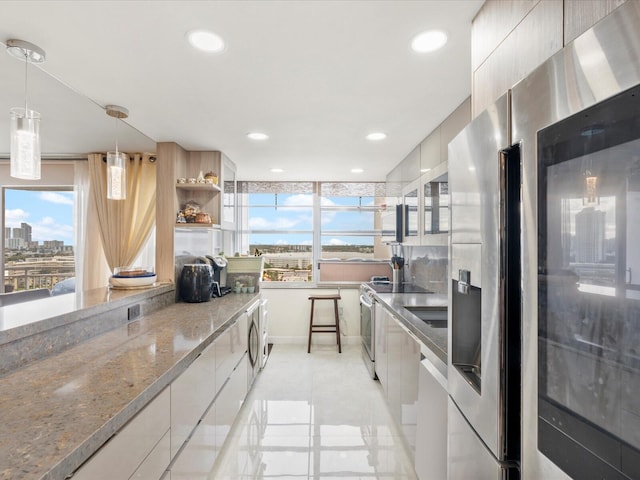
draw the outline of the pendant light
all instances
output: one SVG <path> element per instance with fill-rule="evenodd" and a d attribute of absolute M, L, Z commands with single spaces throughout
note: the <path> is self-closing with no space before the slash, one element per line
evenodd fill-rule
<path fill-rule="evenodd" d="M 108 115 L 116 119 L 116 144 L 115 151 L 107 152 L 107 198 L 113 200 L 126 200 L 126 155 L 118 151 L 117 130 L 118 122 L 122 119 L 128 117 L 128 110 L 123 107 L 115 105 L 107 105 L 105 108 Z"/>
<path fill-rule="evenodd" d="M 25 61 L 25 84 L 24 107 L 10 108 L 10 134 L 11 138 L 10 167 L 10 175 L 15 178 L 38 180 L 41 175 L 41 154 L 39 129 L 40 125 L 40 113 L 28 108 L 27 97 L 27 76 L 29 63 L 44 63 L 46 55 L 44 50 L 33 44 L 22 40 L 10 39 L 6 42 L 7 52 L 11 55 Z"/>

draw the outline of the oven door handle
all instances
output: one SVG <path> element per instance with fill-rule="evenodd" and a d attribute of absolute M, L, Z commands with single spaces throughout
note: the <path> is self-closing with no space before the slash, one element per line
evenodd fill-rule
<path fill-rule="evenodd" d="M 369 299 L 367 295 L 361 294 L 360 297 L 360 303 L 368 308 L 370 308 L 373 306 L 373 302 Z"/>

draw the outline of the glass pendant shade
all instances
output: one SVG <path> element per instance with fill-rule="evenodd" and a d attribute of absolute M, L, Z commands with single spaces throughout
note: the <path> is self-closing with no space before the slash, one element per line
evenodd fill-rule
<path fill-rule="evenodd" d="M 116 151 L 107 153 L 107 198 L 113 200 L 122 200 L 126 199 L 126 154 Z"/>
<path fill-rule="evenodd" d="M 15 178 L 36 180 L 41 178 L 41 170 L 40 125 L 40 114 L 33 110 L 16 107 L 10 110 L 10 124 L 11 148 L 10 161 L 10 175 Z"/>
<path fill-rule="evenodd" d="M 24 108 L 17 107 L 10 110 L 10 175 L 15 178 L 33 180 L 41 179 L 40 114 L 28 108 L 27 99 L 27 76 L 29 63 L 44 63 L 46 56 L 44 50 L 32 43 L 17 39 L 8 39 L 6 43 L 7 51 L 10 55 L 24 61 L 25 68 L 24 93 Z"/>
<path fill-rule="evenodd" d="M 599 204 L 598 185 L 598 177 L 593 175 L 588 171 L 585 177 L 584 190 L 583 204 L 590 205 Z"/>

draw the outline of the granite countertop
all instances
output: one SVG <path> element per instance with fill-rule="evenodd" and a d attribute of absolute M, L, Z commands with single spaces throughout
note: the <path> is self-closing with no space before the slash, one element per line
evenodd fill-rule
<path fill-rule="evenodd" d="M 174 285 L 170 283 L 160 283 L 151 289 L 144 289 L 118 290 L 105 287 L 79 292 L 71 293 L 0 307 L 0 345 L 20 338 L 38 333 L 106 311 L 125 303 L 146 298 L 152 289 L 156 294 L 170 291 L 174 289 Z"/>
<path fill-rule="evenodd" d="M 109 332 L 93 338 L 63 352 L 33 363 L 0 377 L 0 479 L 63 479 L 70 474 L 159 393 L 187 368 L 189 364 L 251 304 L 259 298 L 259 294 L 233 294 L 202 303 L 176 303 Z"/>
<path fill-rule="evenodd" d="M 421 293 L 375 293 L 376 299 L 397 316 L 402 322 L 421 342 L 425 344 L 446 367 L 448 360 L 448 328 L 434 328 L 429 325 L 405 308 L 405 306 L 426 307 L 448 307 L 448 298 L 446 294 Z"/>

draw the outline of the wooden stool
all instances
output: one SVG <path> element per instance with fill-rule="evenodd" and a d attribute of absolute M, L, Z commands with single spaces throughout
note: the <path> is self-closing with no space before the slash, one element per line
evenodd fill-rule
<path fill-rule="evenodd" d="M 338 302 L 341 298 L 340 293 L 327 295 L 313 295 L 309 296 L 311 303 L 308 345 L 308 353 L 310 353 L 311 342 L 312 334 L 313 332 L 336 333 L 338 349 L 339 353 L 341 353 L 341 344 L 339 323 Z M 333 300 L 334 304 L 335 324 L 326 324 L 318 325 L 313 323 L 315 300 Z"/>

